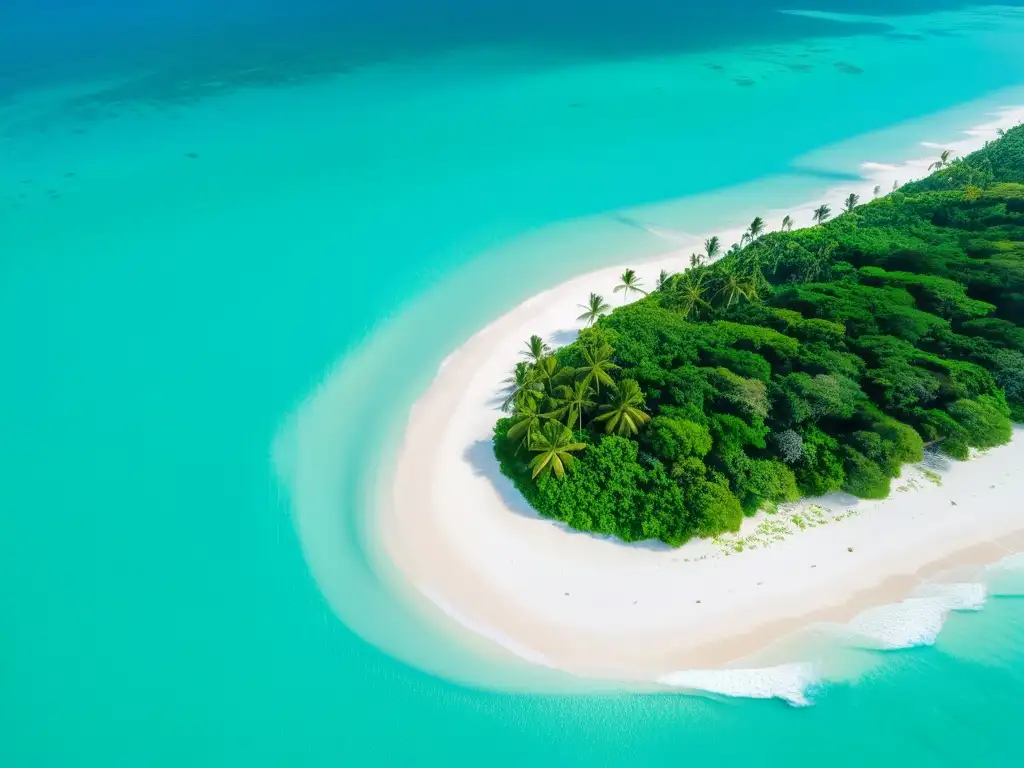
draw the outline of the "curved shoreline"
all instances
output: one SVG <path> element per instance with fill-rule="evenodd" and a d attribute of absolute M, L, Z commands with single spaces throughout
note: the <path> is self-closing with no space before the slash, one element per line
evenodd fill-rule
<path fill-rule="evenodd" d="M 609 296 L 622 266 L 585 274 L 530 298 L 477 333 L 443 362 L 434 381 L 412 409 L 376 531 L 385 554 L 413 588 L 411 597 L 456 631 L 469 632 L 532 664 L 556 668 L 581 677 L 650 683 L 685 684 L 671 674 L 687 667 L 721 667 L 819 622 L 847 622 L 869 607 L 898 600 L 940 568 L 992 562 L 1018 548 L 1018 537 L 1003 538 L 1024 528 L 1007 476 L 1024 464 L 1024 443 L 1018 430 L 1015 441 L 973 462 L 952 465 L 942 473 L 943 487 L 931 485 L 913 468 L 898 482 L 917 485 L 915 493 L 895 494 L 883 502 L 851 504 L 832 498 L 826 518 L 857 516 L 807 530 L 762 549 L 726 554 L 720 544 L 698 540 L 678 549 L 644 543 L 629 545 L 572 531 L 536 515 L 500 472 L 491 452 L 490 433 L 498 414 L 496 393 L 525 340 L 535 332 L 559 345 L 573 340 L 578 306 L 591 290 Z M 864 163 L 865 181 L 825 193 L 826 200 L 854 191 L 867 199 L 876 184 L 888 191 L 894 180 L 925 174 L 930 158 L 893 166 Z M 634 266 L 649 287 L 660 269 L 682 271 L 703 235 L 684 241 L 683 248 Z M 944 145 L 964 154 L 1024 116 L 1024 109 L 1003 111 L 998 120 L 969 130 L 965 140 Z M 789 212 L 801 224 L 808 223 L 815 202 L 787 211 L 771 211 L 764 218 L 773 223 Z M 719 234 L 726 243 L 738 239 L 742 226 Z M 753 531 L 764 516 L 745 521 L 744 533 Z M 884 531 L 872 526 L 878 513 L 886 515 Z M 927 528 L 917 519 L 928 515 Z"/>

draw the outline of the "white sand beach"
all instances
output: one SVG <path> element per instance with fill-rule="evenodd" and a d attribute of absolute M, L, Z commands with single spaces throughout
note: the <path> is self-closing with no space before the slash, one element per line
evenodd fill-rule
<path fill-rule="evenodd" d="M 902 600 L 928 579 L 958 565 L 991 563 L 1024 546 L 1024 507 L 1019 474 L 1024 467 L 1024 432 L 1018 430 L 1012 443 L 960 464 L 932 457 L 929 465 L 907 468 L 884 502 L 862 502 L 838 496 L 803 502 L 746 520 L 741 534 L 689 543 L 675 550 L 656 542 L 630 545 L 577 532 L 537 516 L 500 472 L 491 450 L 491 428 L 500 415 L 498 391 L 530 334 L 538 334 L 556 346 L 575 339 L 580 308 L 592 290 L 620 303 L 612 289 L 624 267 L 636 267 L 645 287 L 652 288 L 660 270 L 683 271 L 707 235 L 718 234 L 726 245 L 738 239 L 747 222 L 737 222 L 734 230 L 696 234 L 660 258 L 591 272 L 535 296 L 480 331 L 446 359 L 432 384 L 413 407 L 383 509 L 375 522 L 380 545 L 409 586 L 408 594 L 455 632 L 473 632 L 523 659 L 585 677 L 706 687 L 686 669 L 714 669 L 730 665 L 803 628 L 822 622 L 849 622 L 870 607 Z M 921 157 L 902 165 L 863 164 L 864 182 L 839 187 L 794 210 L 774 210 L 766 200 L 764 217 L 771 229 L 788 213 L 801 226 L 810 225 L 812 208 L 825 201 L 836 210 L 852 190 L 868 201 L 876 185 L 887 193 L 895 181 L 924 176 L 937 151 L 923 146 Z M 880 646 L 894 647 L 932 625 L 908 627 L 877 613 L 863 615 L 852 627 Z M 942 148 L 965 154 L 1024 118 L 1024 109 L 1013 109 Z M 973 599 L 957 593 L 948 600 L 930 603 L 939 614 Z"/>

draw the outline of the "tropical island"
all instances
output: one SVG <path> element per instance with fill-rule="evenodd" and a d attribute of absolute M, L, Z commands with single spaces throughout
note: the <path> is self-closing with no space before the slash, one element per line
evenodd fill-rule
<path fill-rule="evenodd" d="M 815 226 L 793 231 L 791 219 L 770 234 L 759 217 L 725 254 L 717 237 L 709 238 L 683 274 L 662 274 L 649 293 L 630 269 L 615 291 L 642 298 L 613 310 L 602 296 L 592 293 L 580 318 L 588 324 L 575 342 L 552 352 L 540 337 L 533 337 L 508 382 L 504 403 L 508 415 L 494 426 L 493 448 L 502 470 L 537 512 L 575 528 L 630 541 L 658 539 L 673 546 L 739 528 L 745 516 L 803 496 L 818 496 L 841 490 L 860 498 L 883 499 L 904 464 L 919 461 L 927 444 L 957 460 L 1010 441 L 1013 421 L 1024 421 L 1024 127 L 1017 126 L 963 159 L 943 153 L 930 175 L 863 204 L 851 194 L 838 216 L 825 204 L 814 211 Z"/>

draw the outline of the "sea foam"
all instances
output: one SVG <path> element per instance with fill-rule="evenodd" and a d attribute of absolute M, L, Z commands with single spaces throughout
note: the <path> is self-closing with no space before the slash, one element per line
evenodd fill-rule
<path fill-rule="evenodd" d="M 934 644 L 950 612 L 980 610 L 985 603 L 987 592 L 985 585 L 980 583 L 959 583 L 955 584 L 932 584 L 922 587 L 914 596 L 897 603 L 884 605 L 864 611 L 854 618 L 848 626 L 854 644 L 889 650 Z"/>
<path fill-rule="evenodd" d="M 807 697 L 808 690 L 820 679 L 816 665 L 809 663 L 789 663 L 765 668 L 709 670 L 684 670 L 670 673 L 659 678 L 656 682 L 673 687 L 713 693 L 733 697 L 758 698 L 777 698 L 796 706 L 808 706 L 810 702 Z"/>
<path fill-rule="evenodd" d="M 967 582 L 950 584 L 927 584 L 918 589 L 913 596 L 902 601 L 866 610 L 836 632 L 844 646 L 879 650 L 892 650 L 934 644 L 951 611 L 976 611 L 983 607 L 987 598 L 987 587 L 982 583 Z M 733 697 L 756 698 L 777 698 L 795 706 L 810 706 L 809 691 L 828 677 L 818 662 L 797 661 L 768 667 L 714 670 L 681 670 L 660 677 L 656 682 L 676 688 L 713 693 Z"/>

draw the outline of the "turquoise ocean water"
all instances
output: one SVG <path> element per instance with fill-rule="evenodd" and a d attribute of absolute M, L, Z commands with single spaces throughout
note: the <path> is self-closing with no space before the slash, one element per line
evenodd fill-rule
<path fill-rule="evenodd" d="M 537 5 L 486 15 L 450 3 L 432 13 L 398 3 L 402 25 L 378 40 L 379 20 L 320 8 L 301 25 L 268 0 L 248 9 L 266 24 L 242 23 L 235 8 L 202 27 L 196 3 L 132 15 L 109 0 L 85 19 L 68 3 L 64 27 L 26 5 L 0 42 L 0 335 L 5 362 L 0 387 L 0 766 L 368 765 L 669 765 L 688 760 L 895 765 L 1020 765 L 1017 719 L 1024 690 L 1024 604 L 1006 584 L 980 611 L 953 614 L 935 645 L 876 655 L 869 674 L 814 690 L 812 707 L 796 709 L 779 702 L 678 695 L 543 695 L 485 690 L 421 670 L 454 668 L 457 651 L 415 619 L 382 579 L 366 526 L 406 414 L 445 356 L 471 333 L 527 296 L 581 271 L 664 250 L 667 244 L 623 222 L 619 212 L 668 229 L 704 231 L 752 212 L 755 200 L 783 208 L 854 176 L 859 160 L 893 161 L 918 154 L 921 139 L 942 143 L 999 105 L 1024 104 L 1024 16 L 1018 7 L 921 8 L 908 0 L 883 19 L 781 14 L 765 6 L 737 5 L 677 19 L 663 3 L 636 3 L 630 17 Z M 878 14 L 879 5 L 844 3 L 821 11 Z M 320 386 L 328 406 L 312 412 L 302 404 Z M 86 43 L 104 24 L 117 31 L 103 45 Z"/>

